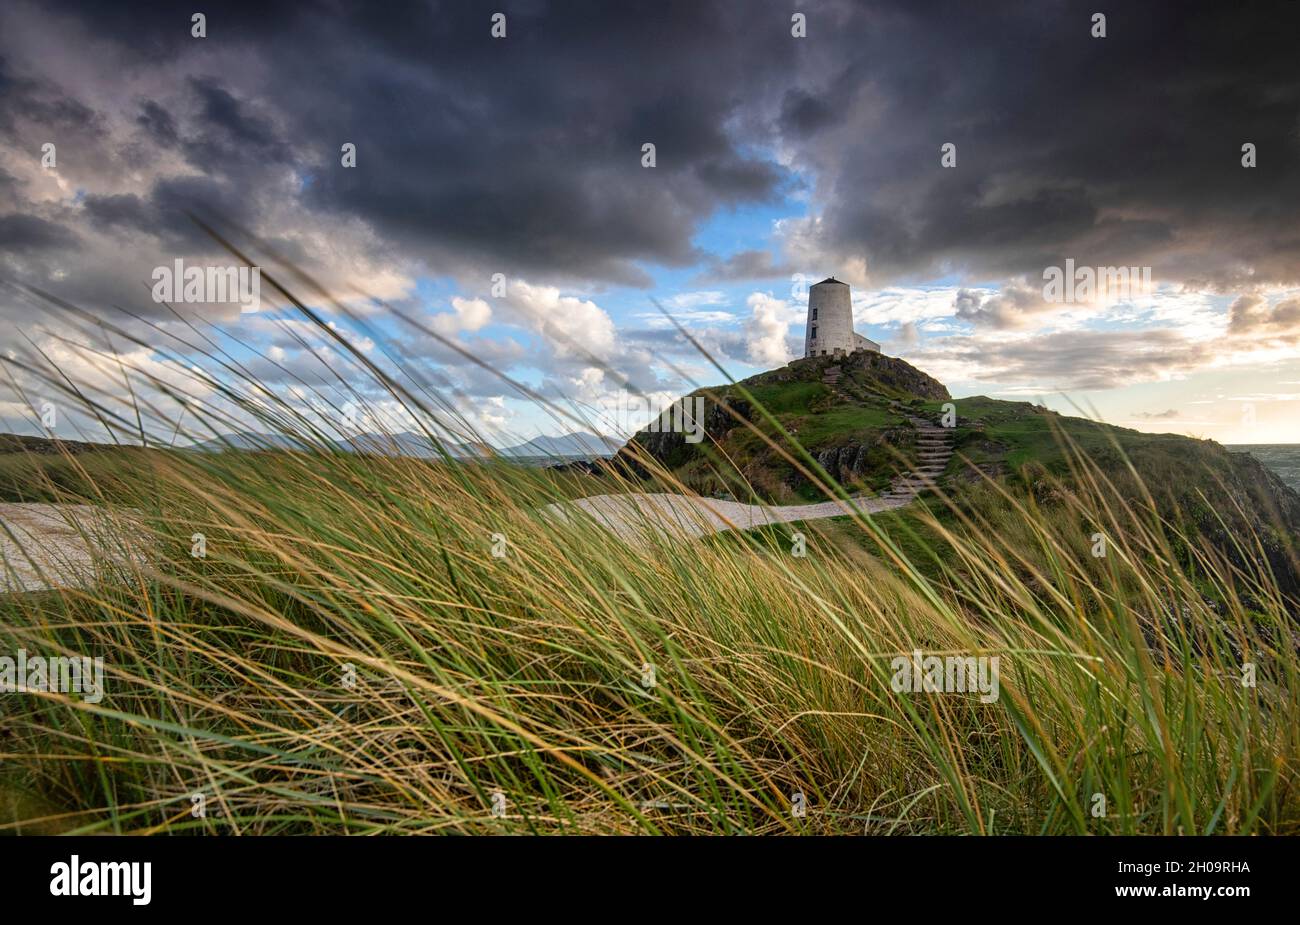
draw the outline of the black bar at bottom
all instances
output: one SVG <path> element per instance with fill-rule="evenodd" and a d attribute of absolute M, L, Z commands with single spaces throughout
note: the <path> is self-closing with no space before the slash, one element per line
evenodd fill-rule
<path fill-rule="evenodd" d="M 1193 904 L 1225 914 L 1255 900 L 1276 901 L 1295 892 L 1293 841 L 1286 838 L 650 838 L 323 838 L 207 838 L 22 837 L 0 839 L 0 884 L 6 909 L 13 913 L 32 905 L 112 909 L 128 914 L 251 909 L 336 916 L 350 909 L 369 914 L 396 910 L 390 903 L 419 903 L 434 914 L 445 903 L 448 913 L 468 905 L 481 911 L 580 907 L 591 911 L 666 914 L 680 901 L 694 912 L 702 905 L 734 912 L 748 906 L 769 913 L 779 905 L 797 909 L 841 899 L 852 906 L 879 901 L 935 903 L 1052 900 L 1073 911 L 1103 906 L 1183 910 Z"/>

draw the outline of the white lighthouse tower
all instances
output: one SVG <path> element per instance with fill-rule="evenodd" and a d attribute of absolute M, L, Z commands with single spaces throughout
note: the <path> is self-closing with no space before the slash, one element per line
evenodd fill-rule
<path fill-rule="evenodd" d="M 804 357 L 823 356 L 843 356 L 860 350 L 881 351 L 878 344 L 854 332 L 852 310 L 849 285 L 832 277 L 810 286 L 809 293 Z"/>

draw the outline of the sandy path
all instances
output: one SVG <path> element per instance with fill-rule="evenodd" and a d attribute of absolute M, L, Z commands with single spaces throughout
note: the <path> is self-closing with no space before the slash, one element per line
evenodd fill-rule
<path fill-rule="evenodd" d="M 82 587 L 93 583 L 97 577 L 97 562 L 106 559 L 123 563 L 127 556 L 119 544 L 108 538 L 114 535 L 125 535 L 106 512 L 94 506 L 26 503 L 0 503 L 0 592 L 48 590 L 53 587 Z"/>
<path fill-rule="evenodd" d="M 835 517 L 852 513 L 844 503 L 824 502 L 804 505 L 764 506 L 666 493 L 632 493 L 599 495 L 547 506 L 544 510 L 565 520 L 571 519 L 571 509 L 575 507 L 620 536 L 629 539 L 637 539 L 647 531 L 656 531 L 668 535 L 695 537 L 731 529 L 746 529 L 769 524 Z M 911 498 L 862 498 L 853 499 L 859 509 L 870 514 L 905 506 Z"/>

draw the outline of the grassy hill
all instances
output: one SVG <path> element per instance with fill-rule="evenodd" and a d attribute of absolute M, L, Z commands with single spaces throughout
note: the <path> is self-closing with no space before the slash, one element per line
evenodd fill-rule
<path fill-rule="evenodd" d="M 817 462 L 817 466 L 853 491 L 878 492 L 916 460 L 916 442 L 903 405 L 950 398 L 944 385 L 901 360 L 874 353 L 859 353 L 845 359 L 808 358 L 725 387 L 698 390 L 687 397 L 689 409 L 697 397 L 704 399 L 706 440 L 690 444 L 683 433 L 640 431 L 615 459 L 645 475 L 647 458 L 666 468 L 686 487 L 703 494 L 786 503 L 824 499 L 824 494 L 806 474 L 807 461 L 789 457 L 796 440 Z"/>
<path fill-rule="evenodd" d="M 1204 537 L 1232 563 L 1266 560 L 1284 594 L 1300 599 L 1300 496 L 1251 454 L 1230 451 L 1215 442 L 1168 434 L 1150 434 L 1057 413 L 1036 405 L 977 396 L 952 400 L 944 385 L 898 358 L 863 352 L 844 359 L 809 358 L 728 386 L 691 393 L 705 398 L 705 440 L 691 445 L 681 433 L 641 431 L 616 458 L 641 475 L 661 466 L 668 477 L 701 494 L 783 503 L 825 499 L 813 476 L 827 476 L 854 494 L 876 495 L 916 463 L 916 420 L 952 425 L 955 451 L 939 483 L 946 502 L 960 511 L 982 503 L 990 488 L 1047 510 L 1069 509 L 1080 492 L 1099 485 L 1191 538 Z M 1087 535 L 1105 530 L 1098 517 L 1080 517 L 1079 529 Z"/>

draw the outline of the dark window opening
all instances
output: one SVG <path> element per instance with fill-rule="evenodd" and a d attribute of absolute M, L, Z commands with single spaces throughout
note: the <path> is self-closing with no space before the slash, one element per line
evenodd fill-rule
<path fill-rule="evenodd" d="M 811 328 L 811 332 L 810 337 L 815 340 L 817 337 L 817 328 L 814 324 Z"/>

